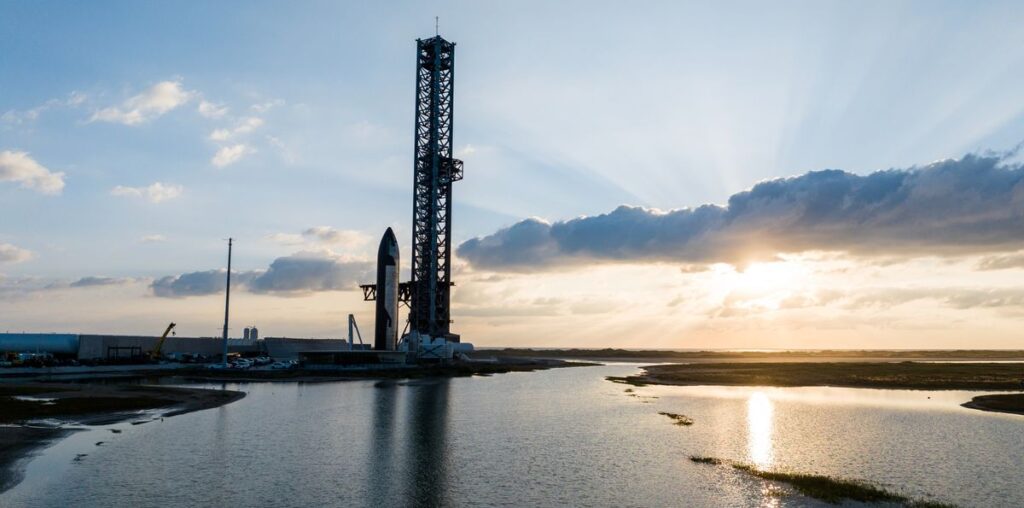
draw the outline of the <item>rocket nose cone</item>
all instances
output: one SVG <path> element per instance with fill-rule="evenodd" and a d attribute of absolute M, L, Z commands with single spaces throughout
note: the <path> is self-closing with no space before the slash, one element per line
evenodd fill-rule
<path fill-rule="evenodd" d="M 397 239 L 392 229 L 388 227 L 383 235 L 379 245 L 378 254 L 379 257 L 387 255 L 393 251 L 397 253 L 397 246 L 398 244 Z"/>

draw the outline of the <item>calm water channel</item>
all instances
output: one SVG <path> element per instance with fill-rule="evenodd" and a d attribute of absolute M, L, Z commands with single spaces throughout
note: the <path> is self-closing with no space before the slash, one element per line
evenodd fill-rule
<path fill-rule="evenodd" d="M 124 423 L 77 433 L 48 449 L 28 464 L 25 481 L 0 497 L 3 507 L 405 506 L 816 506 L 815 501 L 796 496 L 778 497 L 767 484 L 724 467 L 697 465 L 687 459 L 693 454 L 754 463 L 760 466 L 864 479 L 904 493 L 969 506 L 1024 506 L 1024 417 L 979 412 L 958 407 L 974 393 L 804 388 L 643 387 L 630 396 L 626 386 L 605 381 L 603 376 L 635 373 L 637 365 L 617 365 L 482 377 L 404 382 L 268 383 L 225 386 L 248 392 L 247 398 L 225 407 L 134 425 Z M 693 427 L 677 427 L 658 411 L 682 413 L 695 419 Z"/>

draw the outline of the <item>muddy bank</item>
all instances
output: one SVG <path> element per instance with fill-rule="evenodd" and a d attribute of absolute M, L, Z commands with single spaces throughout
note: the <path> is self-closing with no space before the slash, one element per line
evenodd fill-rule
<path fill-rule="evenodd" d="M 862 388 L 932 390 L 994 390 L 1003 391 L 1020 390 L 1024 376 L 1024 365 L 1009 363 L 926 363 L 904 362 L 851 362 L 817 363 L 761 362 L 757 363 L 716 363 L 653 365 L 644 367 L 641 374 L 633 376 L 608 378 L 613 381 L 632 384 L 758 386 L 796 387 L 805 386 L 824 386 Z"/>
<path fill-rule="evenodd" d="M 501 349 L 479 349 L 473 355 L 498 357 L 582 359 L 597 361 L 622 362 L 650 362 L 724 363 L 769 362 L 775 363 L 792 362 L 889 362 L 913 360 L 922 361 L 1024 361 L 1024 350 L 802 350 L 746 351 L 713 350 L 695 351 L 612 349 L 551 349 L 505 348 Z"/>
<path fill-rule="evenodd" d="M 68 424 L 96 425 L 113 423 L 138 417 L 145 410 L 159 410 L 161 416 L 171 416 L 220 406 L 237 400 L 245 396 L 244 392 L 201 389 L 130 385 L 24 383 L 20 384 L 0 384 L 0 493 L 21 482 L 24 463 L 37 451 L 74 431 L 61 426 Z"/>
<path fill-rule="evenodd" d="M 252 382 L 275 381 L 302 382 L 320 382 L 375 379 L 412 379 L 442 377 L 486 376 L 514 372 L 529 372 L 554 368 L 593 366 L 601 364 L 595 363 L 549 359 L 517 359 L 505 358 L 495 362 L 476 362 L 447 365 L 378 369 L 356 369 L 350 368 L 334 370 L 323 369 L 257 370 L 212 370 L 206 369 L 176 374 L 191 382 Z"/>
<path fill-rule="evenodd" d="M 974 397 L 972 400 L 962 404 L 963 407 L 985 411 L 1006 413 L 1024 415 L 1024 394 L 1015 393 L 1013 394 L 1003 394 L 985 395 Z"/>
<path fill-rule="evenodd" d="M 0 426 L 0 494 L 18 484 L 23 478 L 23 467 L 32 456 L 34 452 L 51 444 L 73 432 L 71 429 L 9 426 Z"/>

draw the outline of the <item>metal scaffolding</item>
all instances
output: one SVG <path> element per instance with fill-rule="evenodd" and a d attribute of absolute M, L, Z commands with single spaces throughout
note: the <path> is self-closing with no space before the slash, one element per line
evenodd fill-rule
<path fill-rule="evenodd" d="M 458 337 L 450 334 L 451 238 L 452 183 L 462 179 L 463 162 L 452 157 L 454 81 L 454 56 L 455 44 L 435 35 L 432 39 L 417 39 L 417 77 L 414 166 L 413 242 L 410 290 L 411 309 L 410 324 L 413 331 L 433 337 L 445 337 L 457 341 Z"/>

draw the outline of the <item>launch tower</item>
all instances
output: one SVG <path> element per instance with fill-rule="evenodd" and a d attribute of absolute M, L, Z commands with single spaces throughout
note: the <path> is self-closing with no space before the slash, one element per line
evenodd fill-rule
<path fill-rule="evenodd" d="M 450 333 L 451 243 L 452 183 L 462 179 L 463 163 L 452 156 L 455 44 L 439 36 L 417 40 L 417 75 L 415 124 L 414 179 L 411 280 L 410 285 L 410 326 L 412 334 L 458 342 L 458 336 Z"/>
<path fill-rule="evenodd" d="M 389 229 L 382 241 L 378 258 L 378 283 L 362 285 L 365 300 L 378 302 L 376 349 L 394 349 L 393 330 L 388 328 L 389 318 L 397 317 L 397 302 L 406 303 L 409 307 L 409 332 L 405 337 L 405 346 L 413 358 L 427 359 L 450 358 L 455 350 L 471 350 L 471 344 L 461 344 L 459 335 L 450 333 L 451 243 L 452 183 L 463 179 L 463 162 L 453 157 L 454 44 L 437 35 L 433 38 L 417 40 L 412 248 L 411 281 L 397 285 L 397 301 L 393 301 L 394 288 L 380 276 L 390 267 L 397 278 L 397 247 Z"/>

